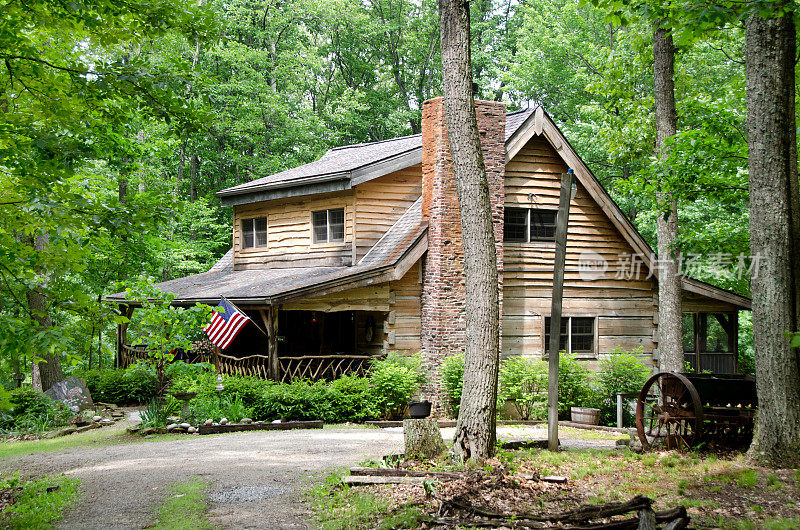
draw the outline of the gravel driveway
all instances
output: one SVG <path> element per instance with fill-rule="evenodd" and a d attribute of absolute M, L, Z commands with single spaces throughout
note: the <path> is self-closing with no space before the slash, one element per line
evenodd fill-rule
<path fill-rule="evenodd" d="M 402 429 L 327 429 L 321 430 L 267 431 L 209 436 L 190 436 L 177 440 L 94 447 L 88 446 L 57 452 L 10 458 L 0 462 L 0 471 L 19 470 L 25 475 L 39 475 L 47 473 L 67 473 L 80 478 L 81 500 L 60 522 L 59 528 L 101 529 L 112 528 L 143 528 L 152 522 L 155 508 L 166 500 L 171 483 L 198 477 L 209 485 L 210 517 L 212 524 L 227 528 L 305 528 L 313 525 L 301 492 L 308 487 L 310 480 L 331 468 L 350 466 L 364 460 L 402 451 L 403 439 Z M 497 430 L 500 438 L 546 439 L 546 429 L 502 427 Z M 592 440 L 588 445 L 595 447 L 613 447 L 614 441 Z M 442 429 L 445 440 L 452 436 L 453 429 Z M 575 446 L 561 436 L 565 446 Z"/>

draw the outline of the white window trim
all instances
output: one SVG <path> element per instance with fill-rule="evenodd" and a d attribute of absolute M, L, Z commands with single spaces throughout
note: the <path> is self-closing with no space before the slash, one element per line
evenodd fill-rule
<path fill-rule="evenodd" d="M 241 233 L 240 238 L 240 247 L 242 251 L 253 251 L 268 248 L 269 244 L 268 238 L 269 230 L 269 225 L 268 216 L 265 215 L 257 217 L 242 218 L 240 224 Z M 257 240 L 255 226 L 255 221 L 258 219 L 264 219 L 266 222 L 266 228 L 267 242 L 262 245 L 258 245 Z M 249 223 L 253 236 L 253 246 L 249 247 L 245 246 L 245 223 Z"/>
<path fill-rule="evenodd" d="M 322 210 L 315 210 L 311 212 L 311 236 L 312 245 L 340 245 L 346 243 L 347 214 L 346 207 L 341 206 L 339 207 L 329 208 Z M 342 239 L 333 241 L 331 235 L 331 220 L 330 215 L 333 210 L 342 210 L 343 216 L 343 234 Z M 326 216 L 326 240 L 322 241 L 318 240 L 317 239 L 314 223 L 314 213 L 325 212 Z"/>
<path fill-rule="evenodd" d="M 568 319 L 567 332 L 567 353 L 578 359 L 597 359 L 599 350 L 599 315 L 573 315 L 562 315 L 561 319 Z M 572 335 L 571 318 L 593 318 L 593 347 L 591 352 L 572 352 Z M 543 343 L 542 358 L 546 360 L 549 356 L 549 344 L 547 340 L 547 334 L 549 331 L 547 324 L 547 319 L 552 317 L 549 315 L 542 315 L 542 339 Z"/>

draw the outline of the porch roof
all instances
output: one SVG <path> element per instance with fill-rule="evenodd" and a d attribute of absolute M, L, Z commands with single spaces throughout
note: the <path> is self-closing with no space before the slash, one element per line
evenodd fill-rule
<path fill-rule="evenodd" d="M 355 266 L 329 267 L 300 267 L 233 271 L 232 256 L 228 252 L 210 271 L 155 284 L 159 290 L 175 294 L 174 305 L 191 305 L 197 302 L 215 304 L 223 297 L 241 305 L 273 305 L 285 302 L 398 279 L 402 277 L 427 249 L 427 224 L 422 222 L 421 198 L 416 201 Z M 118 303 L 126 303 L 125 292 L 108 296 L 106 300 Z"/>

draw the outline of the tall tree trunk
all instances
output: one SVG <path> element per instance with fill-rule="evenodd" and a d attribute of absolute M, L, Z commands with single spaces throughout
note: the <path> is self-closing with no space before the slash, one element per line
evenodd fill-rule
<path fill-rule="evenodd" d="M 798 253 L 800 244 L 797 151 L 794 134 L 795 120 L 795 28 L 788 1 L 786 15 L 767 19 L 755 14 L 747 18 L 745 44 L 749 162 L 751 255 L 759 262 L 752 275 L 754 345 L 759 405 L 756 434 L 748 454 L 752 460 L 783 467 L 797 467 L 800 463 L 800 348 L 790 348 L 785 332 L 800 329 L 800 302 L 798 296 L 800 277 Z"/>
<path fill-rule="evenodd" d="M 175 194 L 176 198 L 180 196 L 180 190 L 184 174 L 186 154 L 187 140 L 184 139 L 181 144 L 179 155 L 179 163 L 177 173 L 176 185 Z"/>
<path fill-rule="evenodd" d="M 120 202 L 124 204 L 127 203 L 128 184 L 129 184 L 128 178 L 127 171 L 122 171 L 118 179 L 118 198 Z"/>
<path fill-rule="evenodd" d="M 677 203 L 670 192 L 658 194 L 658 202 L 661 209 L 657 219 L 658 282 L 659 290 L 659 318 L 658 327 L 659 337 L 660 367 L 662 371 L 683 371 L 684 366 L 682 336 L 681 281 L 679 267 L 677 242 L 678 236 Z M 672 34 L 661 26 L 663 21 L 658 21 L 653 35 L 655 103 L 657 141 L 656 147 L 659 156 L 664 156 L 665 140 L 676 134 L 677 118 L 674 93 L 674 48 Z"/>
<path fill-rule="evenodd" d="M 51 388 L 53 384 L 64 379 L 59 355 L 55 352 L 41 351 L 36 354 L 44 360 L 35 364 L 31 371 L 35 387 L 37 376 L 40 381 L 41 389 L 45 391 Z M 31 318 L 36 322 L 36 326 L 40 332 L 49 330 L 53 327 L 47 298 L 41 287 L 37 286 L 26 290 L 26 297 Z M 36 252 L 44 252 L 49 244 L 49 238 L 47 234 L 38 234 L 33 241 L 33 247 Z"/>
<path fill-rule="evenodd" d="M 499 349 L 499 301 L 497 260 L 488 181 L 482 154 L 473 96 L 469 36 L 469 4 L 459 0 L 439 0 L 445 116 L 461 215 L 466 292 L 465 307 L 466 336 L 465 365 L 462 396 L 453 447 L 454 452 L 461 457 L 480 461 L 493 455 L 495 443 L 497 382 Z"/>
<path fill-rule="evenodd" d="M 199 159 L 196 154 L 192 154 L 190 158 L 190 201 L 194 203 L 197 199 L 197 180 L 199 168 Z"/>

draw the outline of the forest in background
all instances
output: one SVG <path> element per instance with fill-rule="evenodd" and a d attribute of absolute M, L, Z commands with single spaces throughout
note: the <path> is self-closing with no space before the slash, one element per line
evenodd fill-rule
<path fill-rule="evenodd" d="M 198 3 L 170 0 L 151 7 L 101 0 L 68 4 L 40 0 L 9 4 L 0 36 L 0 108 L 0 361 L 0 380 L 9 381 L 15 369 L 25 374 L 32 356 L 58 356 L 66 367 L 112 362 L 116 314 L 100 299 L 144 275 L 160 281 L 207 270 L 230 246 L 230 210 L 219 206 L 215 191 L 317 159 L 330 147 L 419 133 L 421 101 L 442 94 L 437 7 L 431 0 L 265 0 Z M 691 257 L 691 276 L 749 295 L 747 275 L 736 275 L 736 259 L 749 253 L 744 47 L 744 30 L 739 20 L 716 23 L 716 14 L 707 12 L 704 24 L 675 28 L 678 128 L 667 157 L 655 158 L 652 15 L 645 6 L 634 12 L 563 0 L 489 1 L 471 1 L 473 69 L 483 99 L 505 101 L 510 110 L 542 104 L 651 245 L 655 248 L 656 191 L 668 191 L 678 198 L 682 253 Z M 741 316 L 743 354 L 751 353 L 749 315 Z"/>

